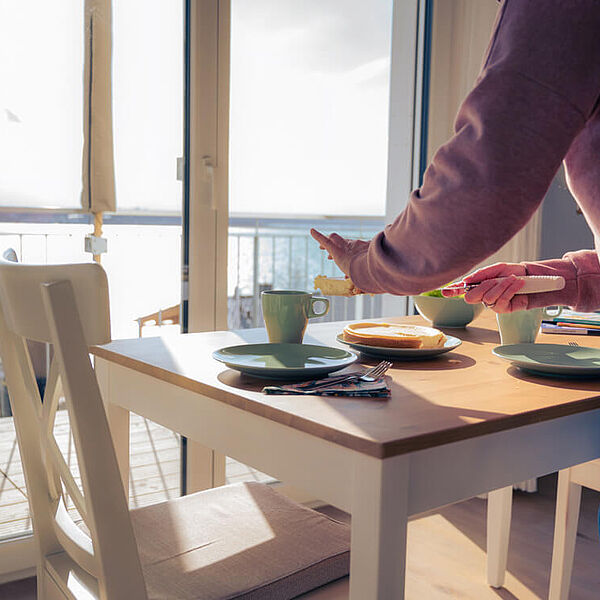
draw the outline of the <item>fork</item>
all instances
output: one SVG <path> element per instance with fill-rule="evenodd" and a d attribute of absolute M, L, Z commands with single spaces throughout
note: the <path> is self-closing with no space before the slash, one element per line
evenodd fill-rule
<path fill-rule="evenodd" d="M 349 374 L 345 376 L 340 376 L 314 385 L 307 389 L 307 391 L 312 391 L 316 389 L 321 389 L 334 386 L 344 382 L 355 380 L 360 381 L 373 382 L 380 378 L 392 365 L 393 363 L 389 361 L 382 361 L 375 366 L 361 374 L 357 373 Z"/>
<path fill-rule="evenodd" d="M 570 346 L 575 347 L 579 347 L 579 344 L 577 342 L 573 341 L 569 341 L 568 344 Z"/>

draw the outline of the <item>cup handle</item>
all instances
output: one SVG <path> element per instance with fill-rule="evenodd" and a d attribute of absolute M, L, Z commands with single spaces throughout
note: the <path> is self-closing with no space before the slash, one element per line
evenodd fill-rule
<path fill-rule="evenodd" d="M 543 312 L 545 317 L 553 318 L 557 317 L 561 314 L 563 310 L 563 306 L 558 306 L 556 307 L 552 307 L 552 311 L 548 311 L 550 307 L 544 307 Z"/>
<path fill-rule="evenodd" d="M 330 304 L 329 299 L 320 297 L 313 297 L 310 304 L 308 317 L 311 318 L 316 317 L 320 317 L 324 316 L 328 313 L 330 308 Z M 316 302 L 321 302 L 325 303 L 325 310 L 319 314 L 315 312 L 313 307 Z"/>

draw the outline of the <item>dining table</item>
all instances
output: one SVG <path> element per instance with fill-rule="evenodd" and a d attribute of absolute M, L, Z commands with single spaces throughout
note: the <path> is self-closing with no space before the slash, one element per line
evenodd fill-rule
<path fill-rule="evenodd" d="M 600 457 L 600 387 L 598 378 L 552 378 L 525 372 L 491 353 L 500 342 L 494 315 L 488 310 L 464 329 L 440 329 L 463 342 L 457 349 L 428 360 L 396 360 L 387 375 L 391 390 L 390 398 L 358 398 L 335 396 L 264 394 L 261 388 L 273 383 L 232 370 L 211 357 L 221 347 L 267 341 L 264 328 L 185 334 L 114 341 L 91 348 L 125 489 L 129 472 L 129 412 L 134 412 L 170 429 L 214 452 L 236 459 L 351 515 L 351 550 L 349 596 L 353 600 L 405 598 L 407 520 L 426 512 L 488 492 L 488 544 L 507 552 L 506 508 L 510 522 L 510 493 L 513 483 L 534 478 Z M 309 325 L 303 343 L 348 348 L 335 340 L 347 322 L 320 322 Z M 566 344 L 574 339 L 582 345 L 600 348 L 600 337 L 541 334 L 537 342 Z M 362 355 L 347 371 L 373 366 L 379 359 Z M 429 325 L 419 315 L 384 320 Z M 497 572 L 489 583 L 501 585 L 503 574 Z M 223 474 L 213 472 L 211 482 L 223 483 Z M 503 569 L 506 558 L 495 556 Z"/>

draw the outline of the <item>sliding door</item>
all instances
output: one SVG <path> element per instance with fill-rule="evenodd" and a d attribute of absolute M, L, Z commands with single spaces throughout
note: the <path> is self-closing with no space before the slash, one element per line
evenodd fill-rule
<path fill-rule="evenodd" d="M 189 331 L 261 325 L 259 292 L 269 287 L 310 289 L 313 277 L 320 272 L 335 274 L 335 269 L 307 235 L 311 226 L 367 239 L 402 210 L 420 175 L 425 116 L 422 110 L 428 2 L 380 0 L 368 3 L 357 0 L 190 0 L 189 153 L 187 162 L 189 190 Z M 332 314 L 334 318 L 350 318 L 364 314 L 365 306 Z"/>
<path fill-rule="evenodd" d="M 411 0 L 190 0 L 189 63 L 189 148 L 187 164 L 189 222 L 189 331 L 262 326 L 260 291 L 273 288 L 311 290 L 316 274 L 335 275 L 339 272 L 309 236 L 310 227 L 368 240 L 402 209 L 420 174 L 422 98 L 427 1 Z M 406 299 L 367 296 L 353 299 L 336 299 L 327 319 L 340 320 L 406 313 Z M 223 482 L 224 459 L 196 445 L 188 456 L 188 491 Z M 202 469 L 209 476 L 197 478 Z"/>

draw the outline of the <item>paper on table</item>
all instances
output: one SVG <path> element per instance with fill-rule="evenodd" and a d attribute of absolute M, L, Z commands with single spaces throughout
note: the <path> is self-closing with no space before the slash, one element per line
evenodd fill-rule
<path fill-rule="evenodd" d="M 575 335 L 588 335 L 588 330 L 586 329 L 571 327 L 560 326 L 552 323 L 542 323 L 541 328 L 542 333 L 556 334 Z"/>
<path fill-rule="evenodd" d="M 596 325 L 600 325 L 600 313 L 596 312 L 591 312 L 587 313 L 574 311 L 569 309 L 563 309 L 560 315 L 544 319 L 544 321 L 555 322 L 553 323 L 563 322 Z"/>

